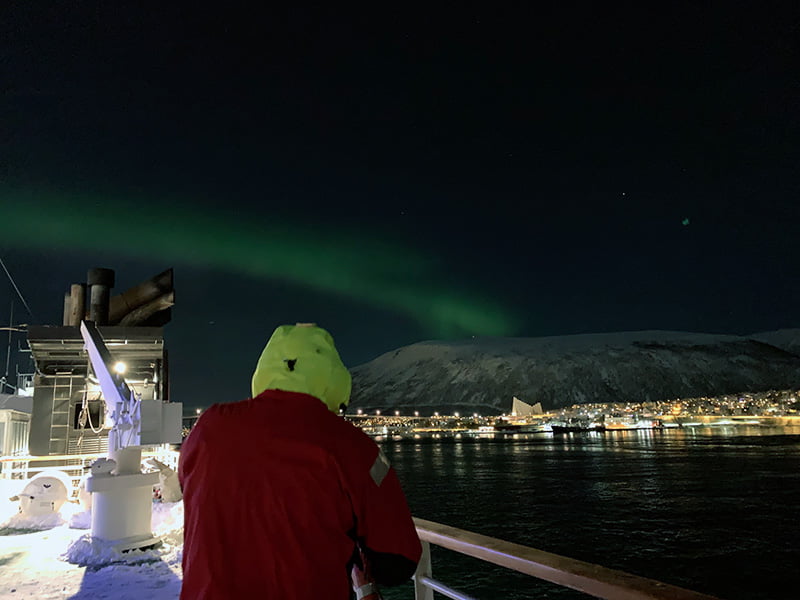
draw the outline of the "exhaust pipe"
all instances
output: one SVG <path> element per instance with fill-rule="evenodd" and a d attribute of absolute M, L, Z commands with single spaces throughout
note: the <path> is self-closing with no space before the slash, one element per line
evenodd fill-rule
<path fill-rule="evenodd" d="M 99 326 L 107 325 L 109 321 L 109 309 L 110 289 L 114 287 L 115 281 L 115 274 L 113 270 L 104 268 L 93 268 L 88 271 L 87 278 L 87 282 L 90 292 L 89 319 Z"/>

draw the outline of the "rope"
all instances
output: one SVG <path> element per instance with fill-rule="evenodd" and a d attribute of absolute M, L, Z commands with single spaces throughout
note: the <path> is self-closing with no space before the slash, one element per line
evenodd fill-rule
<path fill-rule="evenodd" d="M 105 427 L 101 424 L 98 430 L 94 428 L 91 418 L 91 413 L 88 406 L 88 392 L 85 391 L 83 396 L 81 413 L 79 415 L 79 425 L 81 425 L 82 432 L 87 421 L 90 428 L 95 435 L 100 434 Z"/>
<path fill-rule="evenodd" d="M 17 285 L 6 266 L 1 257 L 0 260 L 0 264 L 8 277 L 17 294 L 21 300 L 23 304 L 34 321 L 38 321 L 31 310 L 25 299 L 22 295 Z"/>

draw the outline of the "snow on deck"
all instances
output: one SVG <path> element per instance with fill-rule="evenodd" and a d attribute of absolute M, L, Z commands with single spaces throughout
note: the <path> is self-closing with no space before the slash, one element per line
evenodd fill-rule
<path fill-rule="evenodd" d="M 181 567 L 183 512 L 183 503 L 153 503 L 153 532 L 162 537 L 163 544 L 159 549 L 120 554 L 110 548 L 88 543 L 89 529 L 70 528 L 70 524 L 86 527 L 89 521 L 76 504 L 65 505 L 61 512 L 63 518 L 23 520 L 16 515 L 18 503 L 9 501 L 8 481 L 0 481 L 0 598 L 75 599 L 165 600 L 178 598 L 181 585 Z"/>

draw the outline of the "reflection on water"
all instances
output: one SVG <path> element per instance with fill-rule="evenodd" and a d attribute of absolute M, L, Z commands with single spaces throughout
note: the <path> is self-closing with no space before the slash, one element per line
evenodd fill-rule
<path fill-rule="evenodd" d="M 503 438 L 449 437 L 381 441 L 381 446 L 399 472 L 414 515 L 616 569 L 620 569 L 733 600 L 759 598 L 796 599 L 800 544 L 800 429 L 755 427 L 697 428 L 663 430 L 565 434 L 520 434 Z M 434 575 L 477 598 L 581 598 L 586 597 L 440 550 L 434 550 Z M 387 598 L 413 598 L 413 592 L 407 589 L 387 594 Z"/>

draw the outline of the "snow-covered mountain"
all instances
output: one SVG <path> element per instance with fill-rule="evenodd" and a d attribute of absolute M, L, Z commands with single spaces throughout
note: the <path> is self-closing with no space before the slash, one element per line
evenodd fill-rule
<path fill-rule="evenodd" d="M 746 337 L 678 332 L 650 331 L 535 338 L 483 338 L 452 342 L 428 341 L 406 346 L 353 369 L 352 408 L 412 411 L 428 414 L 435 410 L 496 414 L 509 410 L 514 395 L 529 403 L 541 402 L 546 410 L 586 402 L 652 401 L 671 398 L 784 389 L 800 386 L 800 329 L 758 334 Z"/>
<path fill-rule="evenodd" d="M 775 331 L 755 334 L 749 337 L 753 339 L 764 342 L 796 355 L 800 356 L 800 329 L 784 329 Z"/>

